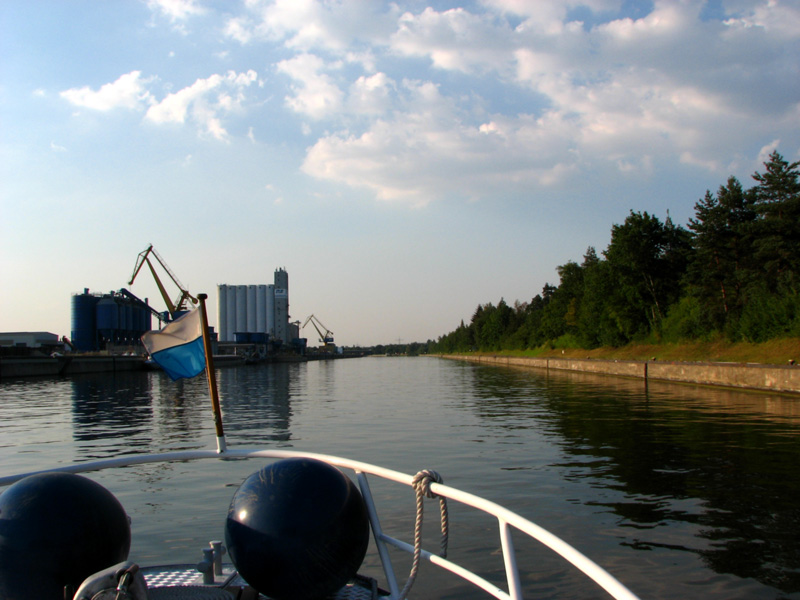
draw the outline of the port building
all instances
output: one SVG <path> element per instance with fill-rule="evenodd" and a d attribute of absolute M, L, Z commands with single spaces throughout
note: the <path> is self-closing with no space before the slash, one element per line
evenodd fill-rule
<path fill-rule="evenodd" d="M 218 284 L 218 327 L 219 341 L 229 343 L 264 343 L 267 339 L 274 343 L 289 344 L 299 337 L 299 328 L 297 324 L 289 323 L 289 284 L 287 271 L 282 268 L 275 270 L 273 284 L 254 284 L 242 285 Z"/>

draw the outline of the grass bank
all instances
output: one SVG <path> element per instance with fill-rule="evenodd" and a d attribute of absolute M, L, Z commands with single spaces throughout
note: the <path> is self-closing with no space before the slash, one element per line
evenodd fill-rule
<path fill-rule="evenodd" d="M 757 344 L 753 343 L 732 343 L 723 341 L 703 342 L 692 342 L 676 344 L 633 344 L 618 348 L 599 348 L 591 350 L 573 348 L 555 349 L 544 348 L 524 351 L 504 351 L 484 354 L 519 356 L 610 359 L 625 360 L 652 360 L 702 362 L 720 362 L 753 363 L 775 365 L 785 365 L 791 361 L 800 362 L 800 338 L 785 338 Z"/>

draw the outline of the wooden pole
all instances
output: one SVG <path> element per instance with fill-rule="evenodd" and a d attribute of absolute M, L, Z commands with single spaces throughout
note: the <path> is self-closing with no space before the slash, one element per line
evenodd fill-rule
<path fill-rule="evenodd" d="M 200 304 L 203 339 L 207 376 L 210 395 L 211 396 L 215 427 L 216 431 L 218 452 L 223 454 L 227 449 L 223 428 L 221 411 L 216 380 L 208 322 L 205 300 L 207 299 L 207 295 L 203 293 L 197 295 Z"/>

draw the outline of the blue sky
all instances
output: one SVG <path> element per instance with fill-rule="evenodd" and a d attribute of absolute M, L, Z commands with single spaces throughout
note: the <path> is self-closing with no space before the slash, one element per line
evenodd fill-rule
<path fill-rule="evenodd" d="M 271 284 L 275 268 L 288 269 L 292 321 L 316 314 L 343 345 L 433 340 L 470 318 L 478 303 L 529 301 L 547 282 L 558 283 L 556 266 L 581 259 L 588 246 L 605 249 L 612 228 L 634 209 L 686 224 L 697 200 L 735 175 L 746 185 L 775 148 L 790 161 L 800 160 L 800 3 L 777 0 L 634 2 L 616 0 L 486 0 L 482 2 L 235 0 L 4 0 L 0 12 L 0 331 L 46 331 L 70 335 L 70 296 L 85 289 L 108 291 L 127 287 L 138 253 L 152 243 L 191 293 L 207 292 L 215 325 L 217 284 Z M 154 285 L 143 273 L 130 289 L 163 309 Z"/>

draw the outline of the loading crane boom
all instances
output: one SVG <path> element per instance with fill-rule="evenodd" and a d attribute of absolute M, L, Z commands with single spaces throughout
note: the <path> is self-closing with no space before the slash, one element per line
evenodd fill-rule
<path fill-rule="evenodd" d="M 157 318 L 160 323 L 168 319 L 166 314 L 158 311 L 157 310 L 125 288 L 122 288 L 118 291 L 123 295 L 132 300 L 134 303 L 148 311 Z"/>
<path fill-rule="evenodd" d="M 319 341 L 327 347 L 331 347 L 335 346 L 334 341 L 333 332 L 328 329 L 321 322 L 321 321 L 312 314 L 306 320 L 303 326 L 303 329 L 310 321 L 318 333 L 320 337 Z"/>
<path fill-rule="evenodd" d="M 170 315 L 174 317 L 175 313 L 181 311 L 189 309 L 188 303 L 197 304 L 198 300 L 187 291 L 154 248 L 151 243 L 147 248 L 138 255 L 137 261 L 132 275 L 128 285 L 132 285 L 143 265 L 147 264 L 159 290 L 167 306 Z M 170 298 L 155 269 L 149 257 L 152 254 L 163 269 L 178 288 L 180 292 L 174 303 Z"/>

